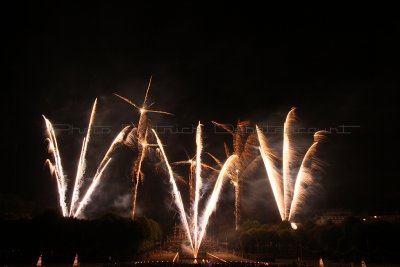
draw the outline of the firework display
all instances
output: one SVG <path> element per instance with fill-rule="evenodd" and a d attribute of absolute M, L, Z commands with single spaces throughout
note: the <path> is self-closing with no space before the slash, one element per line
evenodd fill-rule
<path fill-rule="evenodd" d="M 296 224 L 292 221 L 307 197 L 308 189 L 314 182 L 314 173 L 321 170 L 322 163 L 317 156 L 318 144 L 326 138 L 325 132 L 319 131 L 314 134 L 314 141 L 300 161 L 295 152 L 295 141 L 292 134 L 295 121 L 295 108 L 291 109 L 286 118 L 283 135 L 282 160 L 278 157 L 271 146 L 270 141 L 257 124 L 254 131 L 248 131 L 252 125 L 249 121 L 238 121 L 236 127 L 219 123 L 213 121 L 214 126 L 223 129 L 232 136 L 232 154 L 227 143 L 223 144 L 227 160 L 223 161 L 208 152 L 204 152 L 203 135 L 203 125 L 199 122 L 196 128 L 195 138 L 196 150 L 195 156 L 187 160 L 170 163 L 163 144 L 156 130 L 152 127 L 147 113 L 172 114 L 167 112 L 149 109 L 153 105 L 148 103 L 148 96 L 152 79 L 150 78 L 142 106 L 138 106 L 132 101 L 115 93 L 115 95 L 137 109 L 139 113 L 137 127 L 129 126 L 122 129 L 113 141 L 98 166 L 93 178 L 89 180 L 86 173 L 87 153 L 94 125 L 97 105 L 97 98 L 94 102 L 86 134 L 83 140 L 70 202 L 67 201 L 68 184 L 63 168 L 55 131 L 50 121 L 43 115 L 47 131 L 48 150 L 51 156 L 46 162 L 57 183 L 59 203 L 63 216 L 78 217 L 83 217 L 83 211 L 90 202 L 91 198 L 98 187 L 107 168 L 112 161 L 111 156 L 119 145 L 124 145 L 133 149 L 135 156 L 132 162 L 131 172 L 132 182 L 132 207 L 131 216 L 133 220 L 135 214 L 139 185 L 144 182 L 144 172 L 142 166 L 150 150 L 156 151 L 168 175 L 172 196 L 194 258 L 198 255 L 202 242 L 205 237 L 211 214 L 215 211 L 220 198 L 224 182 L 229 179 L 235 190 L 235 223 L 236 229 L 240 228 L 240 216 L 242 192 L 241 187 L 245 178 L 249 177 L 260 161 L 263 163 L 281 219 L 290 221 L 293 229 L 297 228 Z M 181 180 L 171 166 L 189 165 L 189 175 L 187 184 L 189 189 L 189 208 L 186 207 L 176 181 Z M 209 155 L 214 161 L 218 167 L 213 167 L 203 162 L 203 154 Z M 210 178 L 213 185 L 210 189 L 205 187 L 204 178 Z M 294 162 L 300 162 L 297 175 L 293 175 Z M 82 193 L 82 187 L 84 183 L 89 183 L 86 192 Z M 207 199 L 203 193 L 209 191 Z M 205 201 L 205 205 L 200 205 L 200 201 Z M 149 144 L 152 139 L 155 144 Z"/>

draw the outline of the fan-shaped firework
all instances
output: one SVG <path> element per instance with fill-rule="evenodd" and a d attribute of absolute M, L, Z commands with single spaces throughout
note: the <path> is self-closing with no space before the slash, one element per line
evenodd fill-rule
<path fill-rule="evenodd" d="M 284 126 L 282 170 L 282 174 L 281 176 L 277 167 L 276 169 L 276 159 L 273 152 L 268 143 L 266 138 L 262 132 L 258 127 L 256 128 L 260 146 L 260 151 L 276 203 L 282 220 L 291 220 L 295 215 L 301 202 L 305 199 L 306 194 L 308 191 L 305 185 L 311 185 L 313 182 L 313 177 L 312 173 L 315 171 L 321 170 L 321 163 L 315 155 L 316 153 L 318 144 L 324 139 L 326 132 L 322 131 L 319 131 L 314 134 L 314 142 L 305 155 L 300 166 L 297 176 L 294 180 L 291 174 L 291 170 L 292 162 L 295 160 L 292 136 L 291 136 L 293 124 L 295 120 L 295 108 L 292 108 L 288 114 Z"/>
<path fill-rule="evenodd" d="M 44 118 L 48 135 L 49 151 L 53 158 L 46 160 L 52 174 L 56 177 L 59 196 L 59 200 L 63 216 L 78 217 L 80 216 L 82 211 L 89 202 L 92 195 L 99 183 L 104 171 L 110 162 L 111 160 L 111 155 L 115 149 L 119 144 L 123 143 L 132 127 L 130 126 L 125 127 L 117 136 L 113 141 L 99 165 L 91 183 L 88 189 L 79 203 L 79 198 L 80 188 L 84 182 L 84 178 L 86 163 L 86 153 L 92 131 L 96 111 L 97 99 L 96 99 L 93 106 L 89 122 L 88 131 L 86 137 L 84 138 L 78 163 L 77 170 L 77 174 L 71 200 L 69 211 L 67 206 L 66 199 L 67 185 L 62 166 L 60 154 L 53 126 L 49 120 L 44 115 L 43 118 Z"/>
<path fill-rule="evenodd" d="M 196 258 L 206 231 L 206 230 L 210 216 L 215 209 L 219 198 L 219 197 L 225 176 L 230 176 L 234 165 L 234 161 L 238 158 L 234 155 L 230 156 L 223 165 L 220 171 L 212 193 L 208 200 L 202 216 L 199 218 L 199 213 L 200 191 L 202 186 L 201 167 L 202 166 L 201 159 L 202 150 L 203 146 L 201 134 L 201 124 L 199 123 L 196 133 L 196 144 L 197 148 L 196 159 L 196 171 L 195 194 L 195 198 L 193 204 L 193 214 L 191 223 L 188 222 L 188 217 L 186 214 L 184 206 L 179 189 L 176 185 L 174 174 L 168 160 L 164 150 L 163 145 L 156 132 L 153 130 L 155 136 L 161 153 L 169 172 L 170 181 L 175 203 L 179 211 L 182 223 L 186 232 L 187 237 L 190 243 L 194 258 Z"/>

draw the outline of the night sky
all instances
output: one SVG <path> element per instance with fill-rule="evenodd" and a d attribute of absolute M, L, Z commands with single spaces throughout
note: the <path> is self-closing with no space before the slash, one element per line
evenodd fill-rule
<path fill-rule="evenodd" d="M 237 119 L 250 120 L 255 123 L 282 126 L 287 112 L 293 107 L 297 107 L 298 126 L 310 128 L 336 128 L 341 125 L 356 126 L 349 128 L 350 134 L 331 134 L 323 147 L 322 157 L 326 164 L 319 191 L 314 195 L 305 211 L 311 214 L 326 210 L 345 208 L 356 213 L 397 213 L 400 200 L 398 166 L 398 99 L 394 90 L 399 88 L 399 40 L 398 15 L 373 7 L 339 7 L 319 8 L 258 6 L 253 4 L 217 5 L 184 4 L 171 6 L 138 2 L 128 6 L 104 4 L 81 5 L 33 2 L 5 7 L 2 12 L 3 44 L 3 65 L 7 68 L 6 82 L 3 86 L 1 111 L 5 120 L 2 127 L 4 157 L 0 185 L 2 212 L 28 213 L 35 214 L 49 208 L 58 209 L 56 184 L 44 164 L 46 158 L 45 127 L 41 114 L 45 114 L 53 123 L 86 128 L 93 100 L 99 98 L 96 124 L 110 133 L 96 134 L 89 148 L 88 171 L 93 173 L 102 154 L 122 126 L 138 120 L 138 114 L 130 106 L 113 96 L 113 91 L 142 103 L 149 77 L 154 76 L 149 98 L 156 108 L 170 112 L 175 116 L 151 115 L 153 124 L 191 127 L 201 121 L 204 125 L 206 150 L 224 158 L 223 141 L 230 142 L 229 135 L 214 135 L 211 120 L 235 124 Z M 133 155 L 128 149 L 120 149 L 96 198 L 103 207 L 123 208 L 129 197 L 129 165 Z M 138 201 L 140 214 L 156 217 L 160 208 L 175 216 L 168 191 L 167 177 L 159 175 L 149 162 L 145 167 L 147 180 Z M 247 183 L 247 217 L 267 221 L 277 220 L 278 216 L 262 164 Z M 84 133 L 75 130 L 57 133 L 65 170 L 72 184 Z M 185 151 L 192 156 L 195 152 L 194 135 L 166 135 L 161 136 L 167 145 L 166 150 L 172 161 L 186 159 Z M 233 208 L 232 187 L 226 184 L 227 192 L 220 205 Z M 299 144 L 303 148 L 312 143 L 312 135 L 303 135 Z M 108 211 L 104 208 L 96 212 L 96 205 L 91 208 L 94 215 Z M 279 147 L 280 135 L 271 136 Z M 251 193 L 252 183 L 260 191 Z"/>

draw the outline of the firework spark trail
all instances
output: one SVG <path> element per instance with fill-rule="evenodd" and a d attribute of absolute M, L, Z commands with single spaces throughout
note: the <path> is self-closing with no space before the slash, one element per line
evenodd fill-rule
<path fill-rule="evenodd" d="M 232 125 L 227 124 L 223 124 L 213 121 L 212 122 L 215 126 L 222 129 L 226 131 L 232 135 L 233 155 L 237 155 L 238 159 L 235 165 L 235 171 L 230 177 L 231 184 L 234 186 L 235 194 L 235 227 L 237 231 L 240 227 L 241 213 L 241 185 L 244 178 L 244 173 L 252 161 L 251 159 L 253 153 L 250 152 L 251 147 L 253 147 L 251 143 L 253 139 L 253 135 L 247 135 L 247 127 L 251 125 L 249 121 L 242 121 L 238 120 L 237 124 L 236 129 L 232 127 Z M 226 143 L 224 143 L 226 154 L 228 158 L 230 155 L 229 149 Z M 214 160 L 218 163 L 218 161 L 214 156 L 210 155 Z"/>
<path fill-rule="evenodd" d="M 83 174 L 85 166 L 84 159 L 86 152 L 86 136 L 83 140 L 83 144 L 82 145 L 79 159 L 77 168 L 77 172 L 75 180 L 75 184 L 72 196 L 71 204 L 69 214 L 70 218 L 72 216 L 75 209 L 75 203 L 78 202 L 79 198 L 79 190 L 83 181 Z"/>
<path fill-rule="evenodd" d="M 105 164 L 103 166 L 97 173 L 93 179 L 93 180 L 82 200 L 79 204 L 79 205 L 76 211 L 73 216 L 75 218 L 77 218 L 80 214 L 81 212 L 89 202 L 91 196 L 98 185 L 104 171 L 110 162 L 111 160 L 111 158 L 109 158 Z"/>
<path fill-rule="evenodd" d="M 69 212 L 65 201 L 66 186 L 67 186 L 64 176 L 57 143 L 53 128 L 49 120 L 44 115 L 43 117 L 45 121 L 48 134 L 49 147 L 49 151 L 52 155 L 54 159 L 54 165 L 49 158 L 45 163 L 49 166 L 51 173 L 56 177 L 60 200 L 60 204 L 64 217 L 69 216 L 78 217 L 83 209 L 89 202 L 92 194 L 98 185 L 104 171 L 111 160 L 110 156 L 119 144 L 125 143 L 125 138 L 131 126 L 125 127 L 114 139 L 98 167 L 92 182 L 84 196 L 83 200 L 78 204 L 79 198 L 79 188 L 76 180 L 74 189 L 75 195 L 74 206 L 71 205 Z M 84 138 L 78 165 L 77 178 L 81 178 L 84 174 L 85 165 L 85 155 L 92 130 L 94 121 L 97 101 L 96 99 L 93 106 L 89 124 L 87 136 Z M 78 205 L 76 212 L 74 207 Z"/>
<path fill-rule="evenodd" d="M 201 243 L 206 231 L 210 216 L 215 209 L 218 201 L 222 186 L 224 181 L 224 177 L 227 175 L 227 171 L 228 171 L 233 161 L 239 158 L 235 155 L 233 155 L 228 158 L 220 171 L 211 196 L 210 197 L 208 201 L 200 223 L 200 234 L 198 238 L 197 245 L 195 249 L 195 256 L 198 253 Z"/>
<path fill-rule="evenodd" d="M 302 184 L 308 184 L 311 182 L 312 178 L 311 173 L 310 175 L 310 170 L 306 167 L 304 165 L 312 156 L 313 153 L 315 153 L 317 142 L 316 142 L 309 148 L 304 158 L 303 159 L 301 166 L 297 175 L 295 184 L 293 197 L 288 217 L 288 221 L 289 220 L 293 217 L 297 210 L 297 208 L 299 204 L 299 199 L 304 193 L 302 186 Z"/>
<path fill-rule="evenodd" d="M 294 217 L 301 202 L 304 198 L 306 192 L 302 185 L 311 185 L 314 177 L 310 174 L 313 170 L 313 166 L 307 166 L 307 163 L 311 161 L 318 162 L 315 160 L 313 160 L 319 143 L 324 139 L 326 132 L 324 131 L 319 131 L 314 134 L 314 142 L 311 146 L 307 151 L 304 157 L 297 175 L 296 181 L 294 189 L 293 199 L 292 200 L 289 214 L 288 219 L 289 220 Z"/>
<path fill-rule="evenodd" d="M 173 114 L 168 112 L 157 110 L 146 109 L 145 107 L 140 107 L 133 102 L 127 98 L 115 93 L 113 93 L 114 95 L 128 103 L 138 109 L 140 113 L 156 113 L 169 115 L 173 115 Z"/>
<path fill-rule="evenodd" d="M 49 167 L 50 173 L 51 175 L 55 175 L 56 180 L 57 184 L 58 192 L 62 192 L 62 186 L 60 182 L 60 179 L 58 173 L 56 169 L 56 166 L 49 160 L 51 159 L 46 159 L 45 164 L 46 165 Z M 49 150 L 50 152 L 50 147 Z"/>
<path fill-rule="evenodd" d="M 68 216 L 68 211 L 67 206 L 65 200 L 65 187 L 62 185 L 59 173 L 58 173 L 56 165 L 52 163 L 48 158 L 45 162 L 45 166 L 47 164 L 50 170 L 51 175 L 55 175 L 55 176 L 57 183 L 57 190 L 58 188 L 60 206 L 62 209 L 63 216 Z"/>
<path fill-rule="evenodd" d="M 180 161 L 171 163 L 171 165 L 182 165 L 189 164 L 190 166 L 190 168 L 195 168 L 196 164 L 196 162 L 191 159 L 184 161 Z M 203 163 L 201 163 L 201 167 L 214 171 L 220 171 L 211 166 L 207 164 Z M 208 152 L 207 154 L 209 154 Z M 221 165 L 222 167 L 222 164 Z"/>
<path fill-rule="evenodd" d="M 241 186 L 240 185 L 239 175 L 239 171 L 237 168 L 235 171 L 236 173 L 234 174 L 235 176 L 233 184 L 234 185 L 235 193 L 235 229 L 238 230 L 239 228 L 241 216 L 240 211 L 240 205 L 241 207 L 240 198 L 240 190 Z"/>
<path fill-rule="evenodd" d="M 226 131 L 232 135 L 235 135 L 235 129 L 234 129 L 229 125 L 223 124 L 213 121 L 211 121 L 216 127 L 224 129 Z"/>
<path fill-rule="evenodd" d="M 231 134 L 233 138 L 233 155 L 241 156 L 242 148 L 242 138 L 241 133 L 240 122 L 239 120 L 235 131 L 230 125 L 218 123 L 219 122 L 211 121 L 215 126 L 221 128 Z M 237 162 L 234 174 L 230 176 L 231 183 L 234 187 L 235 195 L 235 208 L 234 212 L 235 216 L 235 227 L 237 231 L 239 229 L 240 217 L 240 199 L 239 201 L 240 193 L 239 174 L 240 164 L 241 163 Z M 228 159 L 230 155 L 229 149 L 226 143 L 224 143 L 225 151 Z M 211 155 L 210 156 L 218 163 L 218 159 Z"/>
<path fill-rule="evenodd" d="M 90 186 L 83 199 L 80 203 L 77 211 L 75 212 L 74 217 L 78 217 L 84 208 L 89 202 L 91 196 L 98 185 L 102 176 L 102 174 L 111 160 L 111 155 L 114 151 L 118 145 L 124 142 L 124 138 L 129 130 L 130 130 L 131 126 L 126 126 L 116 137 L 111 144 L 105 155 L 100 163 L 98 168 L 97 169 L 95 176 Z"/>
<path fill-rule="evenodd" d="M 202 126 L 199 121 L 196 133 L 196 144 L 197 148 L 196 153 L 196 168 L 195 197 L 193 207 L 193 217 L 194 243 L 195 247 L 199 247 L 197 246 L 198 236 L 198 208 L 200 197 L 200 190 L 202 185 L 201 170 L 201 155 L 203 147 L 202 140 L 202 132 L 201 128 Z"/>
<path fill-rule="evenodd" d="M 266 139 L 261 130 L 256 125 L 256 129 L 260 145 L 259 149 L 266 169 L 267 174 L 272 190 L 275 200 L 276 201 L 281 218 L 283 220 L 285 219 L 284 212 L 283 194 L 281 185 L 282 181 L 281 181 L 279 173 L 274 166 L 274 158 L 272 150 L 269 147 Z"/>
<path fill-rule="evenodd" d="M 83 140 L 83 143 L 78 165 L 74 188 L 73 191 L 69 216 L 72 216 L 75 210 L 76 203 L 79 199 L 79 192 L 81 187 L 83 183 L 83 177 L 85 173 L 86 163 L 86 156 L 87 148 L 90 138 L 92 132 L 93 124 L 96 112 L 97 98 L 96 98 L 93 105 L 86 136 Z"/>
<path fill-rule="evenodd" d="M 48 151 L 52 154 L 54 161 L 54 165 L 49 159 L 45 161 L 48 165 L 52 174 L 55 174 L 58 189 L 59 197 L 59 204 L 62 210 L 63 216 L 68 216 L 68 210 L 66 202 L 66 193 L 67 185 L 65 179 L 60 156 L 57 142 L 53 127 L 50 121 L 43 115 L 42 115 L 45 121 L 48 135 L 47 139 L 49 143 Z"/>
<path fill-rule="evenodd" d="M 189 189 L 189 196 L 191 207 L 191 211 L 193 208 L 192 204 L 194 203 L 195 194 L 194 189 L 195 188 L 193 184 L 195 180 L 194 181 L 194 177 L 196 177 L 196 161 L 193 160 L 193 158 L 189 158 L 188 160 L 175 162 L 171 163 L 171 165 L 189 165 L 189 183 L 188 181 Z M 201 163 L 201 166 L 206 169 L 213 171 L 217 172 L 220 171 L 204 163 Z"/>
<path fill-rule="evenodd" d="M 131 126 L 126 126 L 116 137 L 113 141 L 105 155 L 99 165 L 98 170 L 101 169 L 108 160 L 113 152 L 115 150 L 116 146 L 123 142 L 123 140 Z"/>
<path fill-rule="evenodd" d="M 139 183 L 141 176 L 143 182 L 143 175 L 141 171 L 141 166 L 146 154 L 147 136 L 147 128 L 144 139 L 140 142 L 141 146 L 142 146 L 139 154 L 138 163 L 136 171 L 136 179 L 134 188 L 133 199 L 133 205 L 132 216 L 133 218 L 135 214 L 137 197 Z"/>
<path fill-rule="evenodd" d="M 291 162 L 298 157 L 294 155 L 295 151 L 292 149 L 290 137 L 291 128 L 295 120 L 295 108 L 292 108 L 288 114 L 285 121 L 284 128 L 283 157 L 282 164 L 283 172 L 282 177 L 275 168 L 272 150 L 268 148 L 267 140 L 258 127 L 257 128 L 257 132 L 260 145 L 260 151 L 268 176 L 273 192 L 282 220 L 291 220 L 296 213 L 300 205 L 305 198 L 306 193 L 311 190 L 308 187 L 313 185 L 313 177 L 312 173 L 315 171 L 321 171 L 324 163 L 315 156 L 318 144 L 325 139 L 327 131 L 319 131 L 314 134 L 314 142 L 307 151 L 302 161 L 294 182 L 291 177 Z"/>
<path fill-rule="evenodd" d="M 195 185 L 194 185 L 196 174 L 196 164 L 191 160 L 189 171 L 189 201 L 191 209 L 193 209 L 193 205 L 195 200 Z M 189 210 L 191 211 L 192 214 L 193 212 L 193 210 Z"/>
<path fill-rule="evenodd" d="M 137 148 L 138 152 L 138 156 L 136 161 L 134 162 L 132 170 L 132 182 L 134 185 L 132 189 L 133 198 L 132 209 L 132 218 L 134 218 L 136 207 L 137 194 L 138 190 L 139 183 L 140 177 L 143 183 L 145 178 L 141 172 L 141 167 L 142 163 L 145 158 L 145 147 L 147 143 L 147 139 L 148 123 L 147 113 L 157 113 L 161 114 L 174 115 L 172 113 L 156 110 L 151 110 L 147 108 L 153 104 L 147 105 L 147 101 L 148 95 L 152 82 L 152 76 L 151 76 L 148 84 L 145 96 L 142 107 L 140 107 L 132 101 L 118 94 L 114 93 L 114 95 L 118 97 L 128 103 L 134 107 L 138 110 L 140 114 L 139 119 L 137 130 L 137 134 L 138 146 Z"/>
<path fill-rule="evenodd" d="M 291 127 L 294 121 L 294 114 L 295 108 L 292 108 L 288 114 L 285 121 L 284 126 L 283 154 L 283 191 L 284 197 L 283 195 L 284 209 L 284 218 L 287 219 L 290 207 L 290 204 L 293 192 L 293 188 L 290 171 L 290 164 L 293 157 L 290 144 L 290 140 L 289 136 Z"/>
<path fill-rule="evenodd" d="M 192 251 L 195 252 L 192 239 L 190 232 L 189 225 L 187 219 L 186 214 L 181 196 L 175 181 L 173 172 L 166 155 L 164 151 L 163 145 L 156 132 L 153 128 L 152 131 L 156 137 L 157 143 L 163 157 L 169 173 L 169 180 L 171 184 L 173 189 L 174 199 L 175 203 L 179 210 L 182 223 L 185 229 L 187 237 L 190 243 Z"/>
<path fill-rule="evenodd" d="M 127 99 L 120 96 L 116 94 L 117 96 L 126 101 L 138 109 L 140 113 L 138 125 L 137 130 L 137 146 L 138 156 L 136 160 L 133 165 L 132 172 L 132 181 L 134 185 L 132 189 L 133 198 L 132 201 L 132 218 L 134 218 L 136 209 L 137 197 L 138 188 L 141 175 L 140 170 L 141 172 L 141 166 L 143 161 L 145 157 L 145 150 L 143 145 L 147 142 L 146 138 L 147 134 L 147 117 L 145 109 L 149 89 L 150 89 L 152 78 L 150 79 L 143 104 L 141 108 L 132 102 Z M 143 176 L 142 179 L 143 182 Z"/>
<path fill-rule="evenodd" d="M 222 163 L 217 157 L 212 154 L 208 152 L 206 152 L 217 164 L 219 167 L 222 167 Z"/>
<path fill-rule="evenodd" d="M 185 184 L 188 184 L 189 188 L 189 196 L 190 208 L 192 212 L 192 205 L 194 202 L 194 186 L 193 184 L 195 175 L 196 165 L 194 160 L 188 156 L 188 160 L 179 161 L 171 163 L 171 165 L 189 165 L 189 181 L 187 182 L 181 178 L 179 177 Z M 204 164 L 204 165 L 209 167 L 208 165 Z"/>

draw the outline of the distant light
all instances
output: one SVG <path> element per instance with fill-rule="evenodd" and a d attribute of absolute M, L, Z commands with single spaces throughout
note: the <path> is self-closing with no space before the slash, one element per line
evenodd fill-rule
<path fill-rule="evenodd" d="M 293 222 L 290 223 L 290 224 L 293 230 L 297 230 L 298 229 L 297 225 Z"/>
<path fill-rule="evenodd" d="M 366 221 L 366 218 L 363 218 L 363 221 Z"/>
<path fill-rule="evenodd" d="M 374 218 L 377 219 L 377 216 L 375 214 Z"/>

